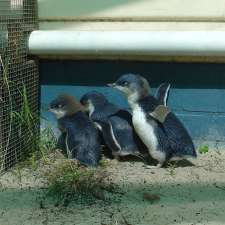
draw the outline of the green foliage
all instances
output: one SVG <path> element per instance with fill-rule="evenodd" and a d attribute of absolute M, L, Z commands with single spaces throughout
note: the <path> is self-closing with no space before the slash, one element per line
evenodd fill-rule
<path fill-rule="evenodd" d="M 22 136 L 24 131 L 28 132 L 27 133 L 27 138 L 26 143 L 32 143 L 29 147 L 29 149 L 24 156 L 24 157 L 29 159 L 28 160 L 33 168 L 37 168 L 36 161 L 40 157 L 46 160 L 45 156 L 47 151 L 53 150 L 55 146 L 57 141 L 53 131 L 50 126 L 50 125 L 46 127 L 41 130 L 40 135 L 39 132 L 39 118 L 33 114 L 30 108 L 25 85 L 23 85 L 23 90 L 19 92 L 23 100 L 21 110 L 19 111 L 13 111 L 12 113 L 13 123 L 17 124 L 18 125 L 20 130 L 19 135 L 21 135 Z"/>
<path fill-rule="evenodd" d="M 37 151 L 38 147 L 38 137 L 39 131 L 38 120 L 37 116 L 34 116 L 30 108 L 26 89 L 25 85 L 23 85 L 23 87 L 22 91 L 19 90 L 22 100 L 22 105 L 20 110 L 18 111 L 12 111 L 11 114 L 12 120 L 12 124 L 16 124 L 19 128 L 18 138 L 22 137 L 26 132 L 25 144 L 24 142 L 25 146 L 29 144 L 29 148 L 30 149 L 26 150 L 26 154 L 23 154 L 24 157 L 32 157 L 34 152 Z"/>
<path fill-rule="evenodd" d="M 57 141 L 57 139 L 50 125 L 42 129 L 41 130 L 39 144 L 39 150 L 42 158 L 46 161 L 47 161 L 46 154 L 54 149 L 56 145 Z"/>
<path fill-rule="evenodd" d="M 3 63 L 3 60 L 2 55 L 0 55 L 0 62 L 2 66 L 3 72 L 3 86 L 5 86 L 8 93 L 9 103 L 9 108 L 10 112 L 12 112 L 13 106 L 12 102 L 12 98 L 10 88 L 10 83 L 8 75 L 8 59 L 7 57 Z M 3 152 L 5 153 L 2 156 L 1 167 L 1 171 L 2 171 L 5 165 L 5 161 L 7 152 L 9 147 L 11 134 L 12 130 L 12 117 L 10 114 L 10 124 L 8 134 L 7 140 L 6 144 L 5 149 L 0 149 L 2 153 Z"/>
<path fill-rule="evenodd" d="M 109 164 L 109 160 L 103 159 L 102 158 L 99 162 L 99 166 L 104 167 L 102 168 L 106 168 Z"/>
<path fill-rule="evenodd" d="M 199 147 L 198 151 L 200 154 L 204 154 L 208 153 L 209 149 L 208 145 L 203 145 Z"/>
<path fill-rule="evenodd" d="M 3 67 L 3 79 L 6 89 L 9 103 L 10 129 L 9 128 L 7 143 L 2 152 L 7 153 L 11 139 L 15 137 L 16 138 L 24 140 L 23 144 L 26 150 L 23 156 L 24 161 L 16 167 L 15 172 L 21 180 L 21 169 L 23 165 L 25 166 L 30 165 L 33 170 L 39 169 L 41 164 L 45 169 L 42 178 L 47 181 L 47 185 L 48 195 L 56 197 L 59 201 L 61 203 L 66 206 L 72 199 L 95 199 L 106 200 L 106 193 L 114 191 L 114 186 L 106 182 L 107 176 L 102 167 L 106 167 L 106 162 L 101 161 L 101 166 L 98 168 L 88 168 L 81 166 L 74 160 L 61 159 L 57 165 L 49 156 L 50 150 L 54 149 L 56 144 L 56 139 L 50 126 L 45 128 L 39 134 L 39 119 L 32 111 L 30 107 L 25 84 L 19 85 L 17 90 L 21 97 L 22 103 L 20 108 L 14 106 L 16 102 L 12 97 L 11 88 L 11 84 L 16 85 L 8 79 L 8 68 L 3 63 L 0 54 L 0 61 Z M 5 155 L 3 155 L 1 168 L 2 170 L 4 167 L 5 159 Z M 12 132 L 15 126 L 20 132 Z"/>
<path fill-rule="evenodd" d="M 7 136 L 7 141 L 5 146 L 4 144 L 4 149 L 0 149 L 4 154 L 2 158 L 1 170 L 3 170 L 5 166 L 6 155 L 12 139 L 19 139 L 23 141 L 22 145 L 24 146 L 24 151 L 22 155 L 15 151 L 16 161 L 21 160 L 27 159 L 29 156 L 29 159 L 34 166 L 36 155 L 39 145 L 39 119 L 37 115 L 31 110 L 29 102 L 26 87 L 24 83 L 16 84 L 13 80 L 9 78 L 8 67 L 9 63 L 7 58 L 4 58 L 4 63 L 1 54 L 0 57 L 0 62 L 2 66 L 3 70 L 3 81 L 4 89 L 6 94 L 7 101 L 9 105 L 8 109 L 9 113 L 9 128 Z M 18 110 L 18 106 L 15 104 L 18 104 L 17 99 L 19 98 L 14 98 L 15 94 L 16 93 L 12 93 L 12 87 L 14 87 L 17 86 L 17 92 L 20 96 L 21 104 L 22 102 L 21 106 Z"/>
<path fill-rule="evenodd" d="M 167 168 L 166 169 L 169 173 L 169 175 L 174 176 L 175 175 L 176 163 L 177 162 L 171 162 L 173 163 L 169 162 Z"/>
<path fill-rule="evenodd" d="M 59 203 L 65 205 L 69 204 L 73 200 L 81 200 L 87 201 L 85 200 L 91 201 L 95 199 L 106 200 L 106 195 L 105 197 L 106 192 L 112 192 L 115 187 L 107 182 L 107 174 L 100 168 L 87 168 L 78 164 L 75 160 L 70 160 L 64 159 L 57 163 L 50 169 L 44 172 L 43 176 L 47 181 L 48 196 L 55 197 Z"/>

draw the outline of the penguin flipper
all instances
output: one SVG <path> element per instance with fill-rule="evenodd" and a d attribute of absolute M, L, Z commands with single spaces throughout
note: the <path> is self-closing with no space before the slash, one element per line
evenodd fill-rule
<path fill-rule="evenodd" d="M 101 149 L 100 142 L 98 134 L 98 131 L 94 128 L 94 124 L 89 123 L 82 129 L 75 127 L 73 123 L 68 124 L 67 128 L 66 137 L 67 157 L 70 159 L 76 159 L 82 164 L 86 166 L 97 166 L 100 159 L 100 155 Z"/>
<path fill-rule="evenodd" d="M 160 103 L 161 104 L 165 106 L 167 106 L 167 104 L 170 88 L 170 84 L 168 83 L 162 83 L 158 88 L 156 92 L 155 97 Z"/>
<path fill-rule="evenodd" d="M 56 145 L 56 148 L 59 149 L 60 149 L 63 154 L 63 155 L 67 156 L 67 152 L 66 141 L 66 132 L 63 132 L 63 134 L 62 132 L 58 138 Z"/>
<path fill-rule="evenodd" d="M 121 147 L 116 139 L 115 135 L 114 134 L 111 122 L 109 120 L 105 120 L 103 121 L 99 121 L 97 122 L 101 125 L 102 129 L 102 135 L 104 140 L 106 144 L 111 150 L 115 152 L 119 152 L 121 149 Z"/>
<path fill-rule="evenodd" d="M 130 112 L 126 110 L 121 109 L 115 114 L 113 115 L 118 116 L 122 118 L 127 121 L 132 128 L 133 130 L 133 135 L 134 141 L 142 157 L 146 158 L 146 161 L 148 161 L 150 156 L 149 157 L 149 153 L 148 149 L 137 134 L 134 128 L 132 120 L 132 116 Z"/>
<path fill-rule="evenodd" d="M 109 118 L 115 138 L 120 146 L 121 148 L 120 154 L 123 155 L 127 155 L 131 154 L 134 155 L 139 153 L 139 151 L 135 141 L 134 132 L 133 128 L 132 127 L 127 120 L 117 116 L 113 116 Z"/>

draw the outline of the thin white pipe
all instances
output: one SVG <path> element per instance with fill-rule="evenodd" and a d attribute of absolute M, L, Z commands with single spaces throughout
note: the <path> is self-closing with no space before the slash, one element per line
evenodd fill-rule
<path fill-rule="evenodd" d="M 176 56 L 176 55 L 183 56 L 225 56 L 225 31 L 155 31 L 43 31 L 33 31 L 29 38 L 29 53 L 36 55 L 77 55 L 75 56 L 84 55 L 99 55 L 103 56 L 106 55 L 110 56 L 123 55 L 153 55 Z"/>

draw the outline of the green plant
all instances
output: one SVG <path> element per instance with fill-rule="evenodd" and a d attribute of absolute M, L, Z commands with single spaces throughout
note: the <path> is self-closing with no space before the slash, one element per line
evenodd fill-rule
<path fill-rule="evenodd" d="M 198 151 L 200 154 L 204 154 L 208 153 L 209 149 L 208 145 L 201 145 L 198 150 Z"/>
<path fill-rule="evenodd" d="M 17 111 L 12 111 L 11 114 L 13 124 L 17 124 L 18 128 L 19 126 L 18 138 L 21 138 L 24 134 L 25 132 L 26 137 L 24 138 L 25 142 L 24 145 L 28 145 L 29 143 L 29 149 L 26 150 L 26 154 L 22 155 L 26 158 L 27 157 L 34 157 L 33 153 L 38 149 L 38 143 L 39 139 L 38 136 L 39 132 L 38 119 L 36 115 L 35 117 L 30 108 L 26 88 L 24 84 L 23 85 L 22 91 L 18 89 L 19 93 L 21 97 L 22 101 L 21 109 Z"/>
<path fill-rule="evenodd" d="M 42 158 L 46 161 L 47 161 L 47 157 L 46 156 L 47 152 L 48 152 L 54 149 L 56 145 L 57 141 L 57 139 L 50 125 L 48 125 L 41 129 L 39 144 L 39 150 Z"/>
<path fill-rule="evenodd" d="M 174 162 L 170 163 L 169 161 L 167 168 L 166 169 L 172 177 L 173 175 L 174 177 L 175 173 L 176 163 Z"/>
<path fill-rule="evenodd" d="M 21 110 L 15 110 L 14 108 L 17 103 L 13 100 L 11 91 L 12 85 L 17 85 L 9 79 L 8 67 L 9 61 L 6 57 L 4 60 L 0 54 L 0 62 L 2 66 L 3 72 L 3 88 L 8 102 L 8 106 L 7 110 L 10 112 L 8 113 L 9 119 L 9 129 L 6 144 L 4 145 L 4 149 L 1 149 L 2 154 L 1 171 L 5 166 L 5 162 L 9 147 L 11 138 L 21 138 L 24 134 L 23 140 L 27 143 L 24 143 L 25 146 L 29 145 L 29 149 L 25 151 L 26 155 L 32 152 L 37 149 L 38 137 L 38 128 L 37 117 L 34 117 L 30 109 L 26 88 L 23 83 L 22 90 L 18 86 L 17 90 L 19 93 L 22 101 Z M 17 126 L 19 131 L 15 134 L 12 130 Z M 18 161 L 18 154 L 16 150 L 15 152 L 16 161 Z"/>
<path fill-rule="evenodd" d="M 8 93 L 9 103 L 9 109 L 11 113 L 13 109 L 12 98 L 10 88 L 10 82 L 8 76 L 8 59 L 5 60 L 5 62 L 3 62 L 3 59 L 1 55 L 0 56 L 0 63 L 2 67 L 3 73 L 3 86 L 5 86 Z M 8 151 L 12 129 L 12 117 L 10 113 L 10 115 L 9 130 L 7 139 L 6 144 L 4 149 L 0 149 L 3 154 L 1 157 L 1 172 L 4 169 L 6 156 Z"/>
<path fill-rule="evenodd" d="M 103 159 L 102 158 L 99 162 L 99 166 L 104 167 L 102 168 L 106 168 L 109 164 L 109 160 Z"/>
<path fill-rule="evenodd" d="M 78 164 L 76 161 L 64 159 L 57 163 L 52 167 L 43 173 L 43 177 L 47 180 L 47 192 L 48 196 L 55 197 L 59 203 L 65 205 L 69 204 L 73 200 L 80 200 L 78 199 L 87 200 L 91 200 L 95 199 L 106 200 L 106 192 L 112 192 L 115 187 L 107 182 L 107 175 L 101 168 L 97 169 L 91 168 L 87 168 Z"/>

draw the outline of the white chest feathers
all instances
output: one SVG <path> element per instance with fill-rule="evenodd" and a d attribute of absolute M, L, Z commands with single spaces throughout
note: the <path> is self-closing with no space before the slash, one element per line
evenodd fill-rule
<path fill-rule="evenodd" d="M 89 117 L 91 117 L 91 116 L 95 110 L 95 108 L 92 102 L 90 101 L 88 101 L 86 108 L 87 106 L 86 110 L 87 109 L 89 113 Z"/>
<path fill-rule="evenodd" d="M 133 110 L 133 114 L 132 119 L 135 130 L 143 142 L 147 147 L 151 156 L 155 159 L 159 161 L 164 161 L 165 159 L 165 154 L 158 149 L 159 148 L 158 141 L 157 137 L 155 133 L 155 126 L 157 126 L 157 125 L 154 120 L 147 121 L 147 119 L 144 112 L 142 111 L 141 107 L 138 106 L 138 104 L 134 104 L 132 108 Z"/>

